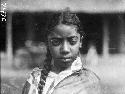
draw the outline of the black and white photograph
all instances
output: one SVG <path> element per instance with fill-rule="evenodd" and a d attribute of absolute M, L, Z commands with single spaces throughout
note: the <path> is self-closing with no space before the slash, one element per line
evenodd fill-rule
<path fill-rule="evenodd" d="M 1 0 L 1 5 L 0 12 L 1 18 L 0 37 L 0 70 L 1 94 L 125 94 L 125 0 Z"/>

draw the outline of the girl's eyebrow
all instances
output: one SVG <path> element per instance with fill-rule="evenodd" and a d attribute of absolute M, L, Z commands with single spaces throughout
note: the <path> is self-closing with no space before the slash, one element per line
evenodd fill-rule
<path fill-rule="evenodd" d="M 59 39 L 59 40 L 63 38 L 57 37 L 53 37 L 49 39 Z"/>
<path fill-rule="evenodd" d="M 54 37 L 49 38 L 51 39 L 64 39 L 62 37 L 54 36 Z M 78 40 L 78 36 L 71 36 L 67 37 L 67 39 L 77 38 Z"/>
<path fill-rule="evenodd" d="M 69 37 L 68 38 L 68 39 L 77 38 L 78 40 L 78 37 L 76 36 L 71 36 Z"/>

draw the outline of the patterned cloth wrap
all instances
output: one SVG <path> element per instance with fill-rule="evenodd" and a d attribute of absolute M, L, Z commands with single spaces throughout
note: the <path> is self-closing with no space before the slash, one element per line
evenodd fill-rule
<path fill-rule="evenodd" d="M 34 68 L 32 72 L 30 74 L 25 84 L 23 89 L 22 94 L 42 94 L 42 91 L 45 84 L 45 80 L 47 76 L 46 75 L 46 70 L 40 69 L 37 67 L 38 68 Z"/>
<path fill-rule="evenodd" d="M 23 93 L 21 94 L 101 94 L 100 84 L 99 83 L 99 79 L 97 75 L 91 71 L 87 69 L 86 69 L 82 66 L 81 68 L 81 63 L 79 63 L 81 59 L 79 58 L 77 58 L 76 62 L 72 64 L 71 69 L 71 71 L 69 69 L 68 72 L 69 72 L 72 72 L 67 75 L 67 72 L 66 74 L 67 76 L 63 75 L 65 76 L 63 80 L 62 78 L 59 82 L 56 83 L 60 83 L 53 87 L 49 92 L 49 89 L 48 90 L 47 88 L 48 92 L 45 92 L 46 87 L 47 83 L 50 83 L 45 81 L 47 80 L 45 79 L 48 79 L 51 72 L 48 72 L 45 70 L 37 68 L 33 69 L 33 70 L 26 82 L 23 89 Z M 54 79 L 57 80 L 59 79 L 55 79 L 56 78 L 62 77 L 61 76 L 60 74 L 54 77 Z M 66 72 L 65 70 L 63 73 Z M 52 89 L 52 92 L 50 92 L 51 91 Z"/>

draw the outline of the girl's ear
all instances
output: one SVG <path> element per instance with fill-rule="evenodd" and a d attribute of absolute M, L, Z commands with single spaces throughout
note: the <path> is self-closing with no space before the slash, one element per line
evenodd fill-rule
<path fill-rule="evenodd" d="M 83 36 L 81 36 L 80 41 L 80 48 L 82 48 L 82 44 Z"/>
<path fill-rule="evenodd" d="M 82 42 L 83 38 L 83 36 L 80 36 L 80 42 Z"/>
<path fill-rule="evenodd" d="M 82 48 L 82 40 L 80 43 L 80 48 Z"/>

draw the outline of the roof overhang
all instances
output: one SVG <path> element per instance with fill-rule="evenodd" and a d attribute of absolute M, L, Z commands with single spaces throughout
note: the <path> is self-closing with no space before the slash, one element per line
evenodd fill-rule
<path fill-rule="evenodd" d="M 34 12 L 51 11 L 56 11 L 61 10 L 67 7 L 71 7 L 69 8 L 73 11 L 81 12 L 94 13 L 118 13 L 120 12 L 125 13 L 125 0 L 2 0 L 2 4 L 6 3 L 7 4 L 6 7 L 6 11 L 15 12 L 15 11 L 28 12 L 26 11 L 30 12 Z M 1 9 L 2 11 L 2 7 L 1 5 Z"/>

